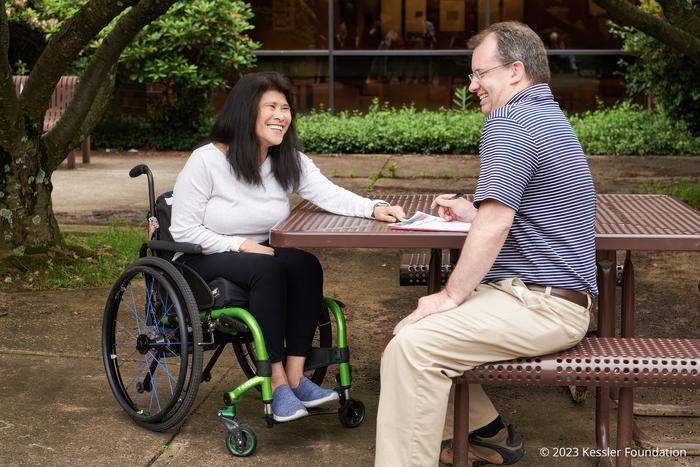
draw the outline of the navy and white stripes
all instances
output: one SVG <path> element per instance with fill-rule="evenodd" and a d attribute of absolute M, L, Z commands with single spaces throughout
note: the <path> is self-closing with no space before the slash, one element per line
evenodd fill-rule
<path fill-rule="evenodd" d="M 483 281 L 488 282 L 516 276 L 525 282 L 584 291 L 597 295 L 594 228 L 596 207 L 595 191 L 589 168 L 580 144 L 571 126 L 555 101 L 547 84 L 538 84 L 529 87 L 516 95 L 503 107 L 494 110 L 486 120 L 480 143 L 480 174 L 475 195 L 475 206 L 485 199 L 494 199 L 516 210 L 514 221 L 505 243 L 493 266 Z"/>

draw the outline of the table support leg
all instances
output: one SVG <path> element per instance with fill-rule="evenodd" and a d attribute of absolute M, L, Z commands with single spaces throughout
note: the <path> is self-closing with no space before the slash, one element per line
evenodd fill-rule
<path fill-rule="evenodd" d="M 598 336 L 603 337 L 610 337 L 615 335 L 614 320 L 616 285 L 616 252 L 612 250 L 605 250 L 597 252 L 598 279 L 599 286 L 598 321 Z M 609 450 L 610 438 L 609 418 L 610 412 L 610 389 L 606 387 L 596 387 L 596 444 L 598 449 Z M 600 465 L 607 466 L 613 465 L 610 456 L 600 457 Z"/>
<path fill-rule="evenodd" d="M 621 319 L 621 336 L 629 338 L 634 336 L 635 302 L 635 290 L 634 285 L 635 281 L 633 264 L 631 257 L 631 251 L 627 250 L 623 269 L 622 284 L 622 291 L 621 304 L 622 308 Z"/>
<path fill-rule="evenodd" d="M 631 445 L 629 438 L 620 438 L 620 424 L 624 423 L 626 433 L 628 424 L 632 439 L 645 449 L 659 449 L 686 450 L 687 455 L 700 455 L 700 443 L 694 442 L 659 442 L 649 437 L 639 428 L 634 420 L 633 414 L 653 416 L 700 416 L 700 406 L 694 405 L 640 404 L 633 403 L 633 388 L 621 388 L 619 394 L 618 409 L 619 413 L 618 422 L 618 448 L 624 453 L 624 448 Z M 622 279 L 621 320 L 621 333 L 622 337 L 630 338 L 634 337 L 635 308 L 635 280 L 634 269 L 631 255 L 631 251 L 626 251 Z M 625 401 L 626 396 L 630 401 Z"/>

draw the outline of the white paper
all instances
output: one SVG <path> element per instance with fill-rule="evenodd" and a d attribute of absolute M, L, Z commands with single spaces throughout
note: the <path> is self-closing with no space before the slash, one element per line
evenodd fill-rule
<path fill-rule="evenodd" d="M 396 230 L 409 230 L 432 231 L 461 232 L 468 232 L 472 223 L 456 221 L 448 221 L 436 216 L 417 211 L 414 215 L 404 221 L 398 223 L 390 224 L 388 228 Z"/>

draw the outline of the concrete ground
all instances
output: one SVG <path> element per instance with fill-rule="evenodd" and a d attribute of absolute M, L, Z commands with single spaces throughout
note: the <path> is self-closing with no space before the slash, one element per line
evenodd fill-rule
<path fill-rule="evenodd" d="M 357 429 L 343 429 L 335 415 L 317 416 L 269 429 L 264 426 L 258 393 L 251 391 L 239 406 L 239 418 L 257 430 L 259 445 L 255 456 L 244 459 L 233 458 L 224 447 L 225 430 L 215 417 L 222 404 L 222 394 L 243 380 L 234 356 L 221 359 L 210 382 L 201 384 L 192 413 L 181 426 L 163 433 L 152 433 L 135 425 L 118 406 L 107 385 L 100 354 L 100 327 L 107 288 L 0 293 L 0 352 L 0 465 L 63 465 L 186 466 L 203 465 L 372 466 L 375 435 L 375 419 L 379 388 L 378 365 L 383 335 L 410 310 L 424 290 L 398 286 L 398 250 L 315 250 L 325 268 L 327 295 L 336 296 L 348 304 L 347 314 L 354 383 L 354 396 L 365 402 L 368 417 Z M 144 177 L 132 181 L 127 174 L 132 165 L 147 163 L 155 173 L 157 192 L 170 189 L 188 154 L 111 153 L 96 152 L 91 164 L 54 172 L 54 210 L 64 229 L 86 230 L 86 225 L 101 225 L 113 214 L 139 223 L 147 206 L 147 191 Z M 563 388 L 490 388 L 489 392 L 503 415 L 526 439 L 527 453 L 520 466 L 560 465 L 596 466 L 597 458 L 585 455 L 594 444 L 594 403 L 590 399 L 581 405 L 574 405 Z M 361 156 L 314 156 L 314 160 L 333 181 L 359 193 L 367 189 L 371 177 L 383 169 L 384 177 L 377 180 L 372 192 L 473 191 L 479 165 L 476 157 L 365 155 Z M 641 335 L 698 337 L 697 318 L 699 311 L 697 285 L 700 269 L 696 254 L 638 254 L 636 264 Z M 591 158 L 591 166 L 600 192 L 637 192 L 642 179 L 668 181 L 677 176 L 700 176 L 700 158 Z M 667 438 L 698 438 L 698 424 L 687 418 L 661 420 L 642 418 L 640 424 Z M 666 391 L 639 391 L 638 397 L 646 401 L 669 400 L 698 404 L 698 394 L 690 390 Z M 638 458 L 634 466 L 698 465 L 697 458 Z M 574 457 L 553 457 L 556 448 L 579 448 Z M 388 169 L 390 162 L 396 163 L 395 178 Z"/>

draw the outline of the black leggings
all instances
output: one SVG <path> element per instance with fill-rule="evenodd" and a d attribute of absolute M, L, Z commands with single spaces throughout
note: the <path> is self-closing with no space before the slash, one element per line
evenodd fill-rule
<path fill-rule="evenodd" d="M 185 255 L 177 260 L 193 268 L 207 283 L 220 276 L 250 291 L 249 311 L 256 319 L 263 333 L 271 362 L 278 362 L 283 360 L 285 353 L 284 349 L 285 337 L 287 348 L 286 354 L 294 356 L 306 356 L 309 352 L 321 309 L 323 281 L 323 272 L 317 257 L 307 252 L 292 248 L 275 248 L 275 256 L 252 253 L 229 252 L 206 255 Z"/>

